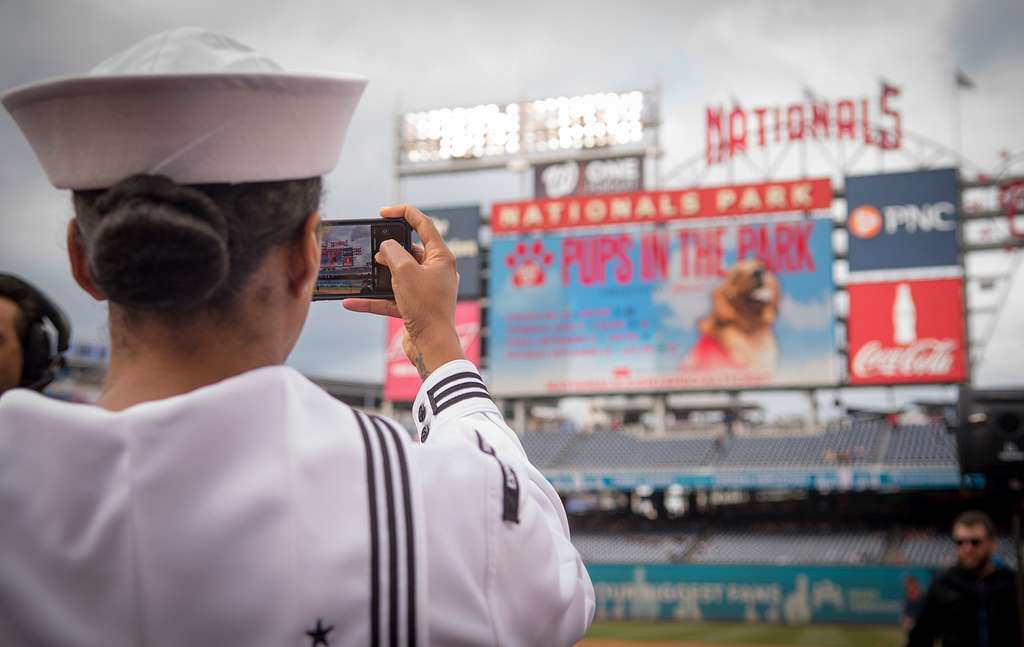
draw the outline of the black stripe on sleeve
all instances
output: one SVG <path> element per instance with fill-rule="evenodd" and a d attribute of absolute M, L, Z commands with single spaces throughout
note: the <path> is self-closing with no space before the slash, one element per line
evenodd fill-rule
<path fill-rule="evenodd" d="M 388 613 L 389 639 L 388 644 L 392 647 L 398 647 L 398 595 L 396 525 L 394 492 L 390 453 L 385 437 L 379 427 L 375 423 L 374 428 L 376 432 L 381 450 L 382 464 L 382 472 L 385 488 L 387 506 L 388 550 L 388 596 L 389 600 Z"/>
<path fill-rule="evenodd" d="M 462 382 L 451 387 L 442 392 L 436 394 L 434 399 L 438 402 L 455 393 L 471 388 L 479 389 L 487 392 L 488 390 L 482 380 L 473 380 L 471 381 Z"/>
<path fill-rule="evenodd" d="M 417 646 L 416 588 L 415 536 L 413 522 L 413 508 L 409 472 L 402 437 L 405 432 L 396 430 L 394 423 L 374 416 L 374 422 L 388 429 L 394 442 L 402 481 L 402 491 L 404 506 L 404 516 L 406 532 L 407 580 L 408 646 L 413 647 Z"/>
<path fill-rule="evenodd" d="M 447 400 L 443 403 L 437 406 L 434 412 L 437 415 L 457 403 L 472 398 L 482 398 L 490 400 L 491 399 L 488 393 L 483 391 L 470 391 L 453 397 Z"/>
<path fill-rule="evenodd" d="M 380 611 L 379 535 L 377 513 L 376 475 L 374 453 L 365 423 L 360 413 L 353 411 L 354 415 L 359 425 L 365 448 L 370 539 L 370 647 L 379 647 L 380 643 L 379 633 Z"/>
<path fill-rule="evenodd" d="M 434 415 L 438 414 L 450 405 L 451 400 L 438 404 L 441 399 L 457 392 L 468 389 L 481 389 L 486 398 L 491 399 L 480 376 L 474 372 L 466 371 L 451 375 L 437 382 L 426 393 Z M 468 379 L 472 381 L 458 384 L 441 393 L 442 387 L 457 381 Z"/>
<path fill-rule="evenodd" d="M 472 378 L 477 380 L 481 380 L 480 375 L 474 372 L 466 371 L 451 375 L 439 381 L 431 387 L 428 392 L 432 395 L 436 393 L 440 388 L 459 379 Z"/>

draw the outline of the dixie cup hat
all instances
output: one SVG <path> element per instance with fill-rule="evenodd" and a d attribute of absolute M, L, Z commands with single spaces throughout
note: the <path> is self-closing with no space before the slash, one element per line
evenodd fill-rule
<path fill-rule="evenodd" d="M 47 80 L 12 89 L 0 98 L 33 148 L 51 183 L 57 188 L 79 190 L 108 188 L 127 176 L 140 173 L 165 175 L 182 184 L 236 183 L 297 179 L 324 175 L 336 166 L 350 120 L 368 81 L 357 75 L 297 73 L 284 71 L 277 63 L 227 36 L 199 28 L 181 28 L 154 35 L 103 62 L 86 75 Z"/>

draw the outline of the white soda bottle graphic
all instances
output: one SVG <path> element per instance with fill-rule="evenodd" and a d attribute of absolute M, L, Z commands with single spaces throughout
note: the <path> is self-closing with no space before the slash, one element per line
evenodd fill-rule
<path fill-rule="evenodd" d="M 906 283 L 900 283 L 897 287 L 892 313 L 894 334 L 894 343 L 898 345 L 908 345 L 913 343 L 917 340 L 916 325 L 916 310 L 910 286 Z"/>

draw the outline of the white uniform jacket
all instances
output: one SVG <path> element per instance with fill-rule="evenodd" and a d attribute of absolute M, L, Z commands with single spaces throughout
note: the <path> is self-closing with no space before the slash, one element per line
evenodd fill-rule
<path fill-rule="evenodd" d="M 579 556 L 570 542 L 565 514 L 557 493 L 527 459 L 515 434 L 507 427 L 474 366 L 460 360 L 441 367 L 424 382 L 413 408 L 420 444 L 393 422 L 358 412 L 335 400 L 292 368 L 277 366 L 254 370 L 186 394 L 112 413 L 93 406 L 58 402 L 24 390 L 9 391 L 0 401 L 0 646 L 326 646 L 571 645 L 586 632 L 594 611 L 593 587 Z"/>

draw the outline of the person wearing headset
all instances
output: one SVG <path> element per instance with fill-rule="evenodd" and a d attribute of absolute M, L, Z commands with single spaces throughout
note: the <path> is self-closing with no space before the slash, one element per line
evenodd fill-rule
<path fill-rule="evenodd" d="M 425 379 L 414 403 L 415 433 L 340 403 L 285 363 L 307 318 L 319 266 L 321 178 L 337 164 L 345 131 L 367 81 L 353 76 L 292 73 L 225 35 L 189 27 L 159 34 L 100 64 L 88 75 L 35 83 L 1 97 L 56 188 L 71 189 L 75 216 L 68 225 L 68 252 L 74 279 L 93 298 L 109 301 L 110 355 L 106 383 L 96 405 L 68 404 L 18 388 L 0 399 L 0 645 L 121 646 L 136 645 L 359 646 L 572 645 L 586 632 L 595 611 L 593 586 L 570 536 L 559 495 L 529 460 L 476 370 L 463 356 L 453 323 L 458 283 L 453 256 L 429 218 L 408 204 L 383 208 L 382 217 L 406 219 L 424 243 L 411 254 L 393 241 L 384 241 L 374 259 L 390 268 L 396 301 L 344 301 L 349 310 L 402 317 L 406 332 L 404 349 Z"/>
<path fill-rule="evenodd" d="M 63 363 L 63 353 L 67 350 L 70 336 L 70 327 L 64 313 L 40 291 L 16 276 L 0 273 L 0 395 L 9 390 L 20 387 L 41 391 L 52 382 Z M 57 333 L 57 339 L 53 340 L 45 327 L 45 321 L 49 321 Z"/>

